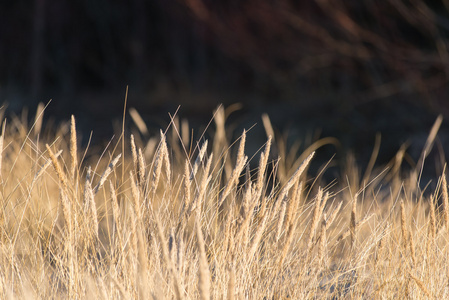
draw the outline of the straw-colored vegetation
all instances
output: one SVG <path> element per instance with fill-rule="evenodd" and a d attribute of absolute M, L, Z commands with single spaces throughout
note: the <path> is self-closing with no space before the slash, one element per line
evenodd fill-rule
<path fill-rule="evenodd" d="M 307 174 L 319 142 L 304 150 L 297 159 L 286 162 L 284 141 L 275 134 L 267 116 L 262 119 L 269 138 L 256 155 L 248 157 L 245 150 L 247 132 L 243 131 L 237 141 L 228 140 L 225 125 L 225 110 L 221 107 L 215 112 L 214 123 L 205 135 L 193 140 L 187 123 L 173 118 L 165 131 L 148 139 L 148 130 L 134 109 L 131 114 L 137 125 L 133 134 L 122 131 L 104 150 L 93 146 L 81 149 L 74 119 L 49 136 L 42 127 L 43 109 L 39 109 L 34 123 L 28 128 L 25 121 L 14 118 L 3 123 L 1 139 L 0 219 L 0 299 L 43 299 L 48 298 L 95 299 L 399 299 L 406 297 L 417 299 L 444 299 L 449 297 L 449 215 L 447 183 L 444 173 L 437 180 L 436 190 L 423 192 L 419 187 L 420 173 L 418 168 L 405 175 L 400 172 L 404 151 L 400 151 L 388 166 L 378 170 L 372 167 L 363 177 L 355 166 L 342 170 L 342 179 L 325 186 L 320 173 Z M 441 119 L 438 119 L 430 134 L 420 165 L 432 147 Z"/>

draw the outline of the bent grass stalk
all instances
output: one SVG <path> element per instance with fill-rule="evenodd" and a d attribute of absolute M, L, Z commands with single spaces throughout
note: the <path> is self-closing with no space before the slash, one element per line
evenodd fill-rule
<path fill-rule="evenodd" d="M 119 154 L 113 159 L 104 172 L 100 178 L 99 182 L 95 187 L 93 190 L 94 194 L 97 194 L 99 190 L 103 185 L 105 181 L 106 181 L 108 177 L 112 172 L 115 166 L 118 162 L 121 156 L 121 154 Z"/>

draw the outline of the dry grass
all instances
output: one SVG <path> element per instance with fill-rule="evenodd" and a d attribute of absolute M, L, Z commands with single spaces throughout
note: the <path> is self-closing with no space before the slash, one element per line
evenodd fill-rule
<path fill-rule="evenodd" d="M 207 140 L 191 141 L 187 122 L 178 128 L 179 121 L 173 117 L 170 127 L 154 142 L 137 111 L 132 110 L 133 118 L 142 132 L 135 131 L 125 142 L 129 150 L 123 155 L 117 151 L 120 140 L 100 154 L 78 147 L 75 118 L 50 137 L 45 133 L 40 120 L 44 110 L 40 106 L 34 129 L 25 130 L 18 119 L 3 126 L 0 142 L 1 173 L 0 190 L 0 299 L 76 298 L 81 299 L 304 299 L 320 298 L 383 299 L 401 298 L 405 294 L 414 299 L 449 298 L 449 275 L 448 258 L 449 215 L 446 176 L 442 173 L 437 189 L 424 195 L 415 179 L 420 170 L 412 170 L 410 176 L 399 177 L 398 166 L 402 154 L 397 156 L 388 170 L 372 168 L 360 181 L 357 168 L 341 171 L 348 180 L 329 186 L 307 174 L 315 149 L 306 149 L 300 162 L 289 165 L 270 156 L 271 146 L 282 142 L 275 136 L 267 115 L 263 116 L 268 138 L 257 163 L 245 155 L 246 131 L 240 136 L 235 147 L 226 137 L 224 109 L 220 108 L 215 115 L 216 133 Z"/>

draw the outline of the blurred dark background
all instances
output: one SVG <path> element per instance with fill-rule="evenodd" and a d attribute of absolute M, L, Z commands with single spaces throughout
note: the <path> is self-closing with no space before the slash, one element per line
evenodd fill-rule
<path fill-rule="evenodd" d="M 107 137 L 112 133 L 113 120 L 121 118 L 126 86 L 129 86 L 128 105 L 137 109 L 151 127 L 163 126 L 169 119 L 167 112 L 174 112 L 180 104 L 179 116 L 190 119 L 193 125 L 207 123 L 218 104 L 241 103 L 241 109 L 232 115 L 235 123 L 247 128 L 256 123 L 262 128 L 260 115 L 266 111 L 279 132 L 290 132 L 294 139 L 310 134 L 316 137 L 336 136 L 344 149 L 352 149 L 360 160 L 368 160 L 373 147 L 376 133 L 382 133 L 380 161 L 392 158 L 403 142 L 409 142 L 411 155 L 417 156 L 437 115 L 449 116 L 449 55 L 448 51 L 449 17 L 447 1 L 399 0 L 373 1 L 314 0 L 306 1 L 233 0 L 223 1 L 199 0 L 58 1 L 42 0 L 26 1 L 0 1 L 0 102 L 7 103 L 7 112 L 18 113 L 26 106 L 33 110 L 39 102 L 51 102 L 45 114 L 59 120 L 66 120 L 75 113 L 80 128 Z M 444 120 L 438 140 L 443 147 L 449 140 L 447 124 Z M 339 151 L 332 147 L 329 152 Z"/>

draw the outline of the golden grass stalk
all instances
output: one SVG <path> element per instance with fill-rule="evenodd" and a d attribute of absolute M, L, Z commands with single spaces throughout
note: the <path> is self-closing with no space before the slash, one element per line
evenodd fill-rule
<path fill-rule="evenodd" d="M 91 168 L 89 167 L 86 178 L 84 192 L 84 197 L 85 211 L 91 212 L 90 213 L 89 219 L 92 223 L 92 231 L 94 232 L 94 236 L 98 239 L 98 231 L 99 227 L 98 220 L 96 204 L 95 202 L 94 195 L 90 181 L 91 172 Z"/>
<path fill-rule="evenodd" d="M 430 236 L 433 242 L 435 241 L 436 235 L 436 220 L 435 205 L 435 201 L 433 196 L 431 194 L 430 199 L 430 207 L 429 222 L 429 226 Z"/>
<path fill-rule="evenodd" d="M 262 196 L 260 202 L 258 213 L 259 216 L 264 216 L 266 214 L 267 210 L 267 206 L 268 198 L 264 196 Z"/>
<path fill-rule="evenodd" d="M 325 267 L 327 266 L 327 236 L 326 232 L 329 225 L 328 226 L 327 220 L 327 216 L 324 212 L 323 217 L 323 219 L 321 223 L 321 225 L 319 237 L 320 240 L 318 248 L 318 260 L 320 264 L 321 265 Z"/>
<path fill-rule="evenodd" d="M 289 249 L 293 241 L 295 229 L 294 228 L 294 224 L 292 223 L 288 225 L 287 232 L 287 237 L 282 249 L 279 260 L 278 267 L 278 268 L 282 268 L 283 265 Z"/>
<path fill-rule="evenodd" d="M 441 183 L 443 199 L 443 215 L 446 227 L 446 230 L 449 231 L 449 199 L 447 186 L 447 182 L 445 172 L 443 172 L 442 177 L 442 183 Z"/>
<path fill-rule="evenodd" d="M 246 184 L 246 188 L 244 194 L 240 212 L 240 216 L 238 220 L 239 231 L 243 224 L 242 232 L 243 236 L 241 243 L 242 247 L 246 249 L 248 243 L 249 235 L 249 231 L 250 227 L 249 224 L 253 215 L 253 210 L 257 202 L 253 200 L 252 194 L 253 194 L 252 184 L 250 180 L 247 180 Z"/>
<path fill-rule="evenodd" d="M 177 256 L 176 254 L 177 263 L 176 263 L 178 274 L 180 274 L 183 272 L 184 266 L 184 242 L 181 234 L 180 233 L 177 242 Z M 182 280 L 182 278 L 179 279 Z"/>
<path fill-rule="evenodd" d="M 440 114 L 435 121 L 430 131 L 423 148 L 421 156 L 417 164 L 417 166 L 421 166 L 423 162 L 423 161 L 430 152 L 433 146 L 436 137 L 443 120 L 443 115 Z"/>
<path fill-rule="evenodd" d="M 410 251 L 412 262 L 413 267 L 417 267 L 416 253 L 414 240 L 412 232 L 410 231 L 409 235 L 409 239 Z"/>
<path fill-rule="evenodd" d="M 4 136 L 4 130 L 3 128 L 2 133 L 0 137 L 0 179 L 2 178 L 2 174 L 1 170 L 2 168 L 3 152 Z"/>
<path fill-rule="evenodd" d="M 228 273 L 229 277 L 227 289 L 227 300 L 234 300 L 235 298 L 235 268 L 232 263 L 231 266 L 228 267 Z"/>
<path fill-rule="evenodd" d="M 71 131 L 70 144 L 70 145 L 71 167 L 70 172 L 72 180 L 75 182 L 77 167 L 78 167 L 78 163 L 77 152 L 78 148 L 77 144 L 76 129 L 75 118 L 72 114 L 71 117 L 71 128 L 70 133 Z"/>
<path fill-rule="evenodd" d="M 287 194 L 289 190 L 293 187 L 305 170 L 314 156 L 315 152 L 312 152 L 301 164 L 291 177 L 283 188 L 278 197 L 277 198 L 273 211 L 277 211 L 277 210 L 281 204 L 281 202 Z"/>
<path fill-rule="evenodd" d="M 339 213 L 343 203 L 343 201 L 340 201 L 336 208 L 334 209 L 330 215 L 327 220 L 327 230 L 330 227 L 335 220 L 338 214 Z"/>
<path fill-rule="evenodd" d="M 146 164 L 144 156 L 140 147 L 138 150 L 138 175 L 140 185 L 142 186 L 145 184 L 146 180 Z"/>
<path fill-rule="evenodd" d="M 265 172 L 267 168 L 268 160 L 271 146 L 272 138 L 273 137 L 269 136 L 267 141 L 266 144 L 264 151 L 261 153 L 259 162 L 258 173 L 256 181 L 256 190 L 255 199 L 258 200 L 262 194 L 263 186 L 264 186 Z"/>
<path fill-rule="evenodd" d="M 151 180 L 152 184 L 152 190 L 154 191 L 157 189 L 160 178 L 160 176 L 162 169 L 163 160 L 163 156 L 162 151 L 163 153 L 162 145 L 166 145 L 165 142 L 165 136 L 161 131 L 161 141 L 158 149 L 153 161 L 154 161 L 153 166 L 153 175 Z"/>
<path fill-rule="evenodd" d="M 301 164 L 291 177 L 284 188 L 284 190 L 288 191 L 295 183 L 303 173 L 307 167 L 308 167 L 310 162 L 314 156 L 315 155 L 315 151 L 311 153 Z"/>
<path fill-rule="evenodd" d="M 243 159 L 244 158 L 244 154 L 246 139 L 246 130 L 243 130 L 243 132 L 241 136 L 240 135 L 240 139 L 239 148 L 237 154 L 237 164 L 239 164 L 239 161 Z"/>
<path fill-rule="evenodd" d="M 260 242 L 262 238 L 266 223 L 267 220 L 269 215 L 265 214 L 258 224 L 256 231 L 249 247 L 248 256 L 249 259 L 255 258 L 254 257 L 260 244 Z"/>
<path fill-rule="evenodd" d="M 170 186 L 171 178 L 171 167 L 168 150 L 165 136 L 162 131 L 160 131 L 161 135 L 161 151 L 163 162 L 165 162 L 165 169 L 167 180 L 167 186 Z"/>
<path fill-rule="evenodd" d="M 157 149 L 158 143 L 158 139 L 155 137 L 150 137 L 146 144 L 144 148 L 144 153 L 145 157 L 154 157 L 155 150 Z"/>
<path fill-rule="evenodd" d="M 353 200 L 352 208 L 351 212 L 350 225 L 351 246 L 351 249 L 354 249 L 356 238 L 356 229 L 357 231 L 356 224 L 357 203 L 357 195 L 356 195 Z"/>
<path fill-rule="evenodd" d="M 329 192 L 326 192 L 323 197 L 322 201 L 321 202 L 321 206 L 320 208 L 321 212 L 324 212 L 325 207 L 329 198 Z"/>
<path fill-rule="evenodd" d="M 205 194 L 206 194 L 208 182 L 211 180 L 211 176 L 209 174 L 211 167 L 213 156 L 213 154 L 211 154 L 205 167 L 201 182 L 198 189 L 197 193 L 188 210 L 188 214 L 187 214 L 189 217 L 194 210 L 200 211 L 203 199 Z"/>
<path fill-rule="evenodd" d="M 369 215 L 367 215 L 361 220 L 357 222 L 356 223 L 354 229 L 355 227 L 355 233 L 357 233 L 358 229 L 369 220 L 374 216 L 377 214 L 373 213 Z M 337 238 L 337 243 L 351 235 L 351 228 L 348 228 L 346 231 Z"/>
<path fill-rule="evenodd" d="M 138 241 L 138 232 L 136 232 L 140 229 L 138 225 L 138 222 L 135 209 L 133 205 L 132 205 L 128 207 L 130 211 L 131 231 L 131 246 L 130 251 L 132 258 L 136 258 L 138 255 L 138 246 L 139 248 Z"/>
<path fill-rule="evenodd" d="M 94 194 L 98 193 L 99 189 L 103 186 L 104 182 L 106 181 L 108 177 L 112 172 L 113 171 L 115 166 L 118 162 L 121 156 L 121 154 L 119 154 L 113 159 L 104 172 L 100 178 L 99 182 L 95 187 L 93 191 L 94 191 Z"/>
<path fill-rule="evenodd" d="M 132 133 L 130 136 L 130 144 L 132 156 L 132 159 L 134 167 L 135 172 L 138 172 L 137 150 L 135 142 L 134 136 Z"/>
<path fill-rule="evenodd" d="M 244 150 L 246 139 L 246 132 L 244 131 L 240 139 L 240 143 L 237 155 L 236 164 L 225 186 L 223 191 L 219 197 L 218 206 L 219 207 L 223 204 L 226 199 L 226 198 L 237 183 L 238 179 L 244 168 L 248 157 L 244 155 Z"/>
<path fill-rule="evenodd" d="M 436 233 L 436 219 L 435 206 L 434 197 L 435 196 L 431 195 L 429 201 L 429 223 L 428 236 L 426 248 L 426 255 L 427 259 L 430 259 L 434 256 L 431 252 L 435 245 Z"/>
<path fill-rule="evenodd" d="M 404 202 L 401 198 L 400 206 L 401 224 L 401 229 L 403 240 L 403 246 L 404 252 L 407 248 L 408 240 L 408 236 L 409 236 L 407 228 L 406 216 Z"/>
<path fill-rule="evenodd" d="M 296 216 L 296 215 L 299 205 L 303 183 L 302 181 L 297 181 L 293 187 L 293 189 L 288 204 L 284 223 L 286 227 L 288 227 L 292 221 Z"/>
<path fill-rule="evenodd" d="M 62 184 L 65 191 L 68 192 L 68 181 L 66 176 L 55 155 L 48 144 L 46 144 L 46 147 L 48 152 L 51 159 L 51 161 L 61 183 Z"/>
<path fill-rule="evenodd" d="M 189 161 L 190 160 L 186 159 L 184 167 L 184 175 L 183 179 L 184 191 L 184 201 L 182 206 L 181 217 L 181 221 L 180 223 L 183 228 L 184 226 L 185 218 L 184 220 L 186 210 L 190 207 L 191 201 L 191 191 L 190 193 L 191 185 L 189 171 Z"/>
<path fill-rule="evenodd" d="M 243 245 L 245 248 L 247 244 L 250 224 L 255 206 L 258 204 L 257 199 L 253 196 L 255 192 L 251 184 L 250 184 L 246 190 L 244 204 L 247 203 L 244 209 L 243 208 L 244 213 L 240 217 L 238 221 L 238 227 L 236 235 L 236 239 L 240 240 L 243 235 Z M 265 214 L 265 210 L 260 216 L 261 215 Z"/>
<path fill-rule="evenodd" d="M 93 191 L 91 186 L 92 170 L 90 166 L 89 166 L 86 173 L 86 178 L 84 188 L 83 199 L 84 207 L 84 211 L 87 215 L 87 212 L 89 208 L 90 202 L 90 198 L 89 200 L 90 195 L 88 193 L 89 189 L 92 193 L 92 197 L 93 195 Z M 89 188 L 90 186 L 90 190 Z"/>
<path fill-rule="evenodd" d="M 189 146 L 190 136 L 189 127 L 189 123 L 187 119 L 182 119 L 181 122 L 181 139 L 184 146 L 185 147 L 187 148 Z"/>
<path fill-rule="evenodd" d="M 138 275 L 139 277 L 143 277 L 147 276 L 147 271 L 149 267 L 147 250 L 148 246 L 146 242 L 146 239 L 144 239 L 144 234 L 141 221 L 137 225 L 138 231 L 137 229 L 138 251 L 138 264 L 139 262 L 138 269 L 139 273 Z M 148 298 L 147 291 L 147 283 L 143 280 L 144 281 L 140 281 L 139 288 L 139 292 L 141 299 Z"/>
<path fill-rule="evenodd" d="M 123 249 L 123 243 L 121 234 L 122 232 L 122 225 L 120 209 L 118 203 L 117 195 L 116 194 L 115 189 L 111 181 L 110 182 L 110 190 L 112 206 L 113 217 L 117 234 L 119 241 L 120 250 Z"/>
<path fill-rule="evenodd" d="M 182 286 L 177 273 L 174 267 L 173 263 L 170 258 L 168 247 L 168 244 L 165 238 L 159 218 L 156 214 L 155 216 L 155 221 L 157 232 L 161 247 L 164 260 L 172 276 L 174 282 L 175 294 L 177 299 L 179 300 L 184 298 L 184 294 Z"/>
<path fill-rule="evenodd" d="M 198 288 L 200 296 L 200 299 L 206 300 L 210 300 L 210 290 L 211 286 L 210 281 L 210 273 L 206 255 L 205 244 L 200 224 L 200 218 L 197 218 L 196 223 L 197 246 L 199 253 L 199 281 Z"/>
<path fill-rule="evenodd" d="M 413 280 L 422 292 L 429 298 L 433 298 L 432 295 L 426 287 L 424 283 L 418 278 L 409 272 L 410 273 L 408 273 L 411 279 L 413 279 Z"/>
<path fill-rule="evenodd" d="M 148 129 L 144 121 L 136 109 L 131 107 L 129 110 L 130 115 L 132 119 L 141 133 L 146 136 L 148 135 Z"/>
<path fill-rule="evenodd" d="M 36 173 L 33 179 L 33 183 L 41 176 L 52 163 L 52 160 L 50 159 L 48 159 L 41 167 Z M 63 150 L 59 150 L 54 156 L 57 158 L 62 154 Z M 31 186 L 33 185 L 32 183 Z"/>
<path fill-rule="evenodd" d="M 276 242 L 278 242 L 280 238 L 281 235 L 284 222 L 284 218 L 286 213 L 287 207 L 287 203 L 288 203 L 287 199 L 288 199 L 286 195 L 282 201 L 280 211 L 277 222 L 276 237 Z"/>
<path fill-rule="evenodd" d="M 205 140 L 201 147 L 196 159 L 193 166 L 192 165 L 192 170 L 190 175 L 189 178 L 192 181 L 194 178 L 198 170 L 199 164 L 202 162 L 207 149 L 208 141 L 209 140 Z"/>
<path fill-rule="evenodd" d="M 131 295 L 129 294 L 123 286 L 123 284 L 117 280 L 118 279 L 113 276 L 110 276 L 110 278 L 112 282 L 118 289 L 120 293 L 124 299 L 132 299 Z"/>
<path fill-rule="evenodd" d="M 42 102 L 39 102 L 37 107 L 35 116 L 34 125 L 34 135 L 36 136 L 40 133 L 42 129 L 43 117 L 45 106 Z"/>
<path fill-rule="evenodd" d="M 184 194 L 185 198 L 184 201 L 184 205 L 187 206 L 190 204 L 191 198 L 190 191 L 191 187 L 189 171 L 189 167 L 190 163 L 188 159 L 186 159 L 184 166 Z"/>
<path fill-rule="evenodd" d="M 177 262 L 177 258 L 176 256 L 178 251 L 173 228 L 171 228 L 168 242 L 168 246 L 170 258 L 173 263 Z M 178 266 L 176 266 L 176 269 L 178 269 Z"/>
<path fill-rule="evenodd" d="M 230 177 L 225 186 L 223 191 L 220 195 L 218 203 L 218 207 L 220 207 L 224 202 L 229 195 L 233 188 L 234 188 L 238 181 L 239 176 L 243 170 L 245 165 L 248 158 L 246 155 L 244 158 L 238 158 L 237 160 L 237 164 L 233 170 Z"/>
<path fill-rule="evenodd" d="M 274 131 L 269 117 L 268 114 L 264 113 L 262 116 L 262 120 L 264 128 L 268 137 L 274 137 Z"/>
<path fill-rule="evenodd" d="M 379 240 L 377 245 L 377 249 L 375 259 L 375 268 L 377 268 L 379 262 L 381 261 L 383 250 L 385 246 L 385 240 L 386 229 L 388 225 L 388 223 L 387 223 L 384 228 L 382 232 Z"/>
<path fill-rule="evenodd" d="M 228 257 L 231 256 L 233 261 L 234 250 L 235 246 L 234 241 L 235 235 L 233 234 L 234 232 L 235 226 L 236 226 L 234 218 L 234 211 L 235 209 L 233 205 L 230 205 L 229 207 L 223 227 L 224 227 L 224 244 L 223 248 L 226 252 Z"/>
<path fill-rule="evenodd" d="M 404 284 L 405 288 L 404 295 L 405 299 L 411 299 L 410 290 L 411 274 L 406 274 L 405 276 L 405 280 Z"/>
<path fill-rule="evenodd" d="M 64 218 L 69 236 L 70 244 L 72 244 L 73 240 L 73 230 L 72 213 L 72 209 L 71 204 L 67 196 L 63 190 L 61 188 L 60 193 L 61 203 L 63 211 Z"/>
<path fill-rule="evenodd" d="M 254 202 L 252 201 L 253 191 L 253 184 L 250 177 L 250 172 L 249 165 L 247 165 L 246 168 L 244 186 L 242 186 L 243 192 L 243 197 L 241 205 L 240 214 L 240 220 L 244 219 L 250 209 L 251 202 Z"/>
<path fill-rule="evenodd" d="M 131 192 L 132 194 L 134 209 L 135 210 L 138 222 L 141 222 L 142 220 L 142 216 L 140 198 L 140 193 L 134 180 L 132 175 L 132 171 L 130 171 Z"/>
<path fill-rule="evenodd" d="M 224 106 L 219 106 L 214 113 L 214 121 L 216 125 L 216 130 L 214 135 L 213 152 L 214 153 L 218 154 L 222 152 L 221 150 L 226 147 L 226 143 L 225 122 L 226 117 L 225 115 L 225 111 L 223 107 Z"/>
<path fill-rule="evenodd" d="M 322 212 L 321 210 L 321 206 L 322 208 L 321 202 L 323 198 L 323 191 L 320 187 L 319 189 L 316 198 L 314 211 L 309 230 L 308 237 L 306 245 L 307 245 L 307 255 L 310 255 L 311 253 L 312 248 L 313 244 L 313 239 L 315 235 L 315 231 L 321 217 Z"/>

